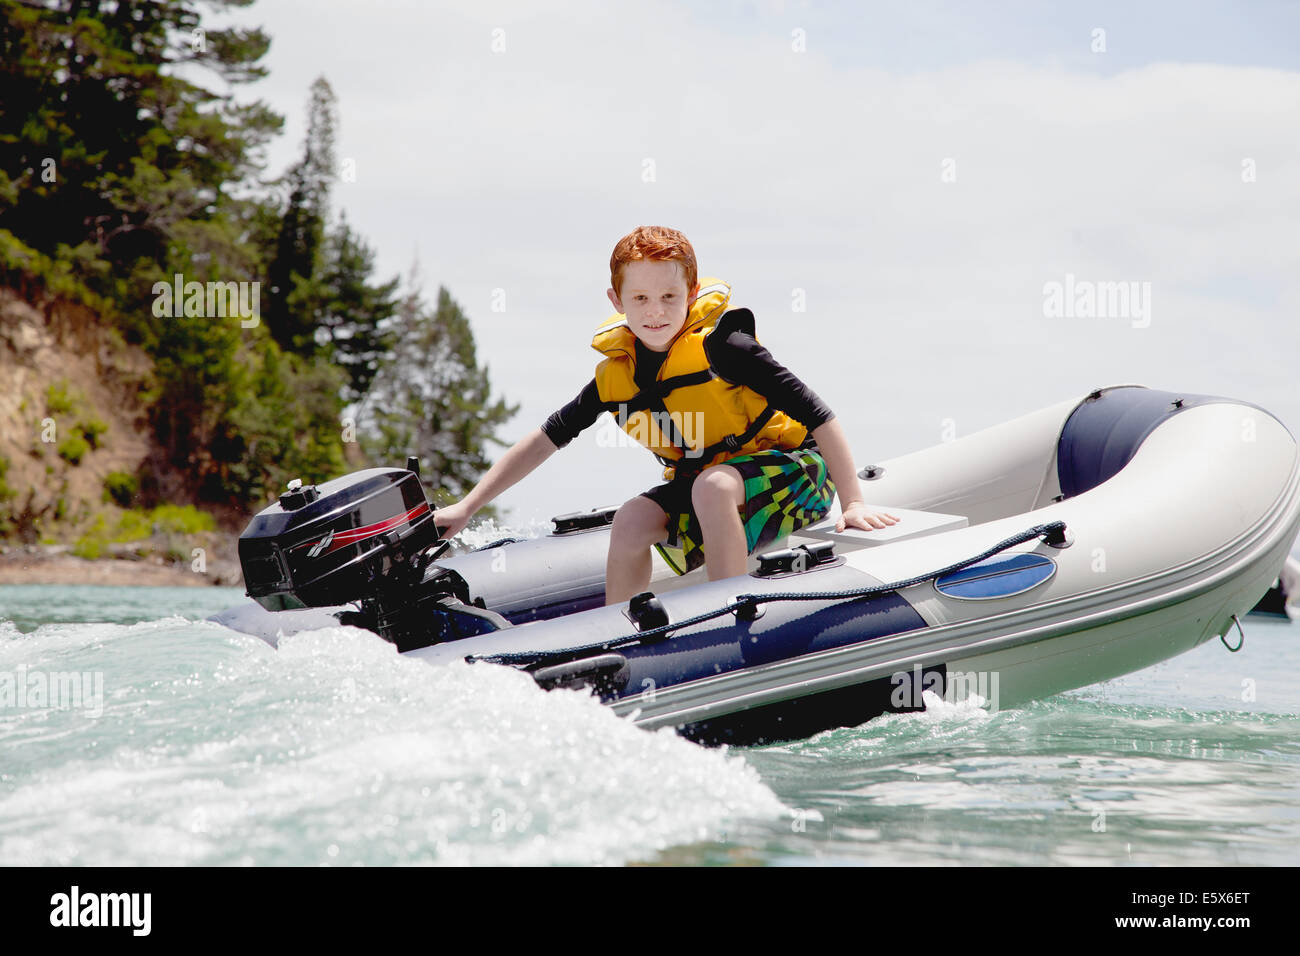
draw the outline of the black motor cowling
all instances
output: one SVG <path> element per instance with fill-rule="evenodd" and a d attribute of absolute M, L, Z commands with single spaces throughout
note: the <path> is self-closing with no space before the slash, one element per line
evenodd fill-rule
<path fill-rule="evenodd" d="M 238 550 L 248 595 L 268 610 L 333 606 L 370 597 L 387 588 L 419 581 L 425 567 L 423 554 L 438 538 L 432 511 L 416 473 L 406 469 L 374 468 L 305 488 L 293 486 L 279 500 L 255 516 L 239 538 Z"/>

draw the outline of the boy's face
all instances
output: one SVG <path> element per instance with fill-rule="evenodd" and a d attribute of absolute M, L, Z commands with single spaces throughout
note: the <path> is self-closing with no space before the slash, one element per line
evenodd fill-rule
<path fill-rule="evenodd" d="M 610 288 L 607 293 L 616 310 L 626 316 L 629 328 L 646 347 L 657 352 L 667 351 L 672 341 L 684 326 L 688 312 L 699 291 L 698 282 L 692 290 L 687 288 L 680 264 L 674 261 L 639 260 L 628 264 L 624 269 L 621 295 Z"/>

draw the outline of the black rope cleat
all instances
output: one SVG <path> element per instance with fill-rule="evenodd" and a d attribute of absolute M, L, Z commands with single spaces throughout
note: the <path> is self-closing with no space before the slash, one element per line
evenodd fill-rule
<path fill-rule="evenodd" d="M 1074 537 L 1064 522 L 1056 521 L 1046 526 L 1043 535 L 1044 543 L 1053 548 L 1062 549 L 1070 547 L 1074 542 Z"/>
<path fill-rule="evenodd" d="M 633 596 L 629 601 L 625 614 L 633 623 L 639 632 L 643 632 L 663 627 L 669 624 L 669 615 L 657 596 L 652 591 L 646 591 Z"/>
<path fill-rule="evenodd" d="M 765 610 L 752 595 L 738 595 L 731 604 L 736 605 L 734 612 L 737 621 L 748 622 L 753 622 L 762 616 Z"/>

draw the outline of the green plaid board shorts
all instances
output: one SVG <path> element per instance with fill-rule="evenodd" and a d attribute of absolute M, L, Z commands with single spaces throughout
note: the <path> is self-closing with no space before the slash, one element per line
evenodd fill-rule
<path fill-rule="evenodd" d="M 774 449 L 735 457 L 719 463 L 734 467 L 744 481 L 745 502 L 740 514 L 750 554 L 824 517 L 834 500 L 835 489 L 822 456 L 812 448 L 789 450 Z M 668 516 L 668 534 L 666 540 L 654 547 L 679 576 L 702 566 L 705 561 L 701 528 L 691 502 L 692 474 L 655 487 L 641 494 L 656 503 Z"/>

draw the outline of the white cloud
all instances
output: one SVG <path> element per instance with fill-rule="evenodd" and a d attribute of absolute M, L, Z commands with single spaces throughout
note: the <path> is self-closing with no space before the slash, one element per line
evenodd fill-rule
<path fill-rule="evenodd" d="M 588 333 L 606 314 L 607 260 L 615 240 L 638 223 L 659 222 L 683 228 L 697 246 L 704 271 L 725 276 L 758 317 L 761 339 L 836 408 L 865 462 L 937 442 L 940 419 L 955 416 L 962 434 L 1104 384 L 1128 381 L 1252 399 L 1300 427 L 1300 396 L 1290 384 L 1300 344 L 1295 277 L 1300 274 L 1300 72 L 1166 61 L 1103 75 L 1078 66 L 985 61 L 903 75 L 790 46 L 791 15 L 759 10 L 740 28 L 723 16 L 714 23 L 671 4 L 498 5 L 380 4 L 360 13 L 352 3 L 261 4 L 240 16 L 272 34 L 271 79 L 262 93 L 290 117 L 290 133 L 274 155 L 284 164 L 297 152 L 308 84 L 323 72 L 339 94 L 342 156 L 355 158 L 358 182 L 340 185 L 335 197 L 378 250 L 385 274 L 405 271 L 418 244 L 427 281 L 446 284 L 469 312 L 496 386 L 524 406 L 508 435 L 517 438 L 578 392 L 595 366 Z M 658 479 L 648 454 L 597 448 L 589 434 L 502 500 L 526 517 L 627 497 Z M 1151 282 L 1152 325 L 1140 330 L 1121 320 L 1044 319 L 1041 287 L 1068 272 L 1086 280 Z M 791 289 L 807 290 L 808 313 L 791 313 Z M 507 290 L 507 313 L 489 311 L 495 288 Z M 941 181 L 944 160 L 955 160 L 956 182 Z M 1242 182 L 1244 159 L 1255 161 L 1257 181 Z M 655 161 L 655 183 L 641 181 L 645 159 Z M 491 52 L 496 28 L 504 30 L 505 52 Z M 873 26 L 845 20 L 845 34 Z"/>

